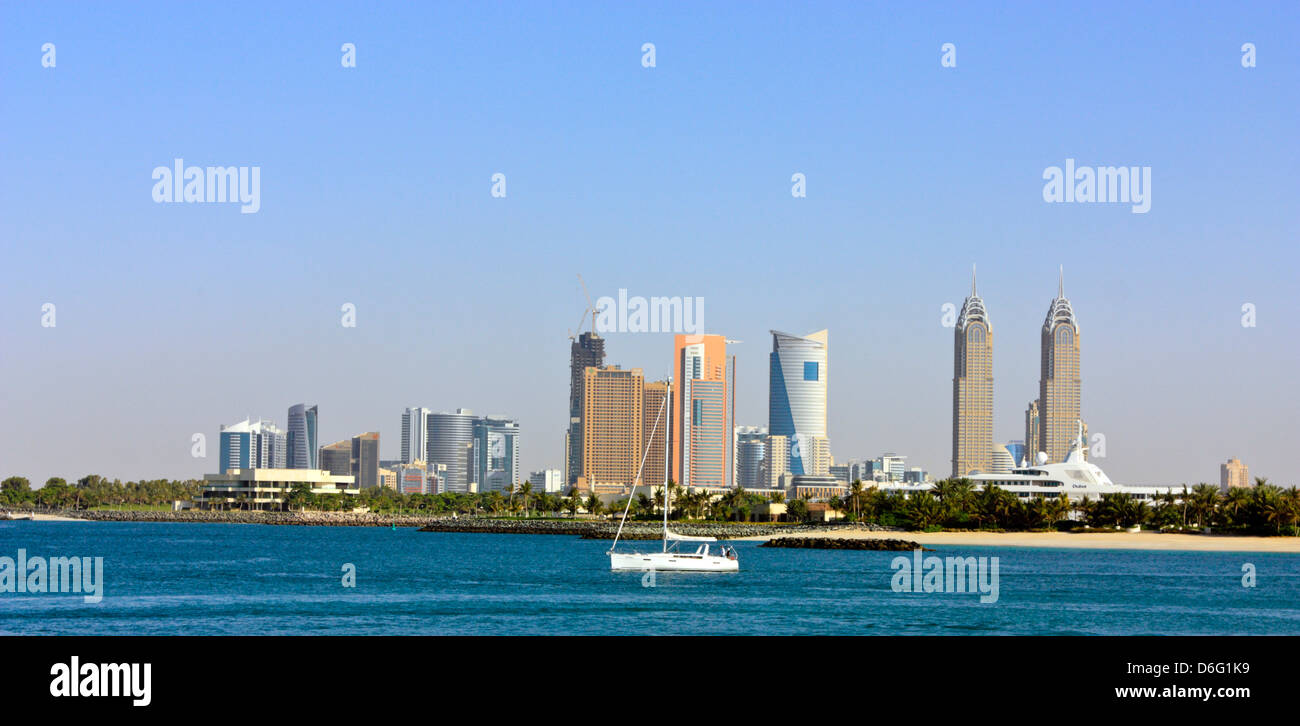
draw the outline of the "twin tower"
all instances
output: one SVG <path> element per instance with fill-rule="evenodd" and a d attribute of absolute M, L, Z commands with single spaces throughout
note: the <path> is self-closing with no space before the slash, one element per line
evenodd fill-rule
<path fill-rule="evenodd" d="M 1007 448 L 993 445 L 993 327 L 982 299 L 978 296 L 973 269 L 971 294 L 965 300 L 955 326 L 954 347 L 952 476 L 958 477 L 976 473 L 1004 473 Z M 1062 270 L 1057 296 L 1052 300 L 1041 333 L 1041 370 L 1038 399 L 1030 403 L 1026 416 L 1026 429 L 1023 455 L 1009 455 L 1016 465 L 1035 462 L 1038 452 L 1045 452 L 1048 462 L 1063 462 L 1080 433 L 1081 421 L 1080 335 L 1077 321 L 1069 301 L 1064 295 Z"/>

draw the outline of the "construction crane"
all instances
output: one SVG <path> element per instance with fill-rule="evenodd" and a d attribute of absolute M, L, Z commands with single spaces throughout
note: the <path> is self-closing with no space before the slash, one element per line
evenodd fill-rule
<path fill-rule="evenodd" d="M 592 319 L 591 332 L 595 333 L 595 323 L 597 311 L 595 309 L 584 281 L 580 273 L 577 275 L 588 303 L 587 307 L 583 312 L 580 318 L 576 331 L 571 330 L 568 337 L 571 341 L 575 340 L 580 335 L 583 322 L 586 318 L 588 312 L 591 313 Z"/>

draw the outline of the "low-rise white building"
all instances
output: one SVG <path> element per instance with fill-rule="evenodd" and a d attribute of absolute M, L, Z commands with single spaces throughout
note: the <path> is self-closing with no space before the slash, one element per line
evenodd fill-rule
<path fill-rule="evenodd" d="M 312 493 L 317 495 L 336 494 L 356 496 L 360 493 L 353 476 L 334 475 L 327 470 L 266 468 L 262 469 L 232 469 L 222 473 L 204 475 L 204 488 L 195 498 L 195 505 L 202 508 L 231 508 L 273 510 L 284 509 L 286 500 L 293 489 L 302 483 L 310 486 Z"/>

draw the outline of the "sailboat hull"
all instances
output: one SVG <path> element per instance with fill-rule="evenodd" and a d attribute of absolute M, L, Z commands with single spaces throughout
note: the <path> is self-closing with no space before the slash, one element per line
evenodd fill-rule
<path fill-rule="evenodd" d="M 649 571 L 738 572 L 738 560 L 719 555 L 697 555 L 672 552 L 655 552 L 651 553 L 610 553 L 611 571 Z"/>

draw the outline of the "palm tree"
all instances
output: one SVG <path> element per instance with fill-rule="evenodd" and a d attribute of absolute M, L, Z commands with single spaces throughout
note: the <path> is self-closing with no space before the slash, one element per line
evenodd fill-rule
<path fill-rule="evenodd" d="M 908 504 L 908 514 L 914 529 L 925 529 L 940 522 L 944 515 L 944 509 L 942 504 L 934 495 L 927 491 L 914 493 L 910 498 Z"/>
<path fill-rule="evenodd" d="M 532 493 L 532 486 L 530 482 L 525 482 L 520 486 L 519 490 L 522 500 L 522 504 L 525 516 L 528 516 L 530 512 L 529 507 L 530 500 Z"/>
<path fill-rule="evenodd" d="M 601 501 L 597 495 L 593 492 L 586 500 L 585 505 L 589 513 L 597 517 L 603 510 L 603 506 Z"/>
<path fill-rule="evenodd" d="M 1235 487 L 1229 489 L 1223 497 L 1221 509 L 1227 520 L 1230 524 L 1239 525 L 1244 523 L 1244 517 L 1249 508 L 1251 501 L 1251 492 L 1245 488 Z"/>
<path fill-rule="evenodd" d="M 852 510 L 854 520 L 857 521 L 860 517 L 861 506 L 865 493 L 864 488 L 860 479 L 857 479 L 849 486 L 848 497 Z"/>
<path fill-rule="evenodd" d="M 1191 498 L 1192 498 L 1191 509 L 1197 520 L 1197 527 L 1210 526 L 1217 507 L 1219 496 L 1218 488 L 1210 484 L 1200 483 L 1193 488 Z"/>
<path fill-rule="evenodd" d="M 1046 500 L 1045 510 L 1050 526 L 1055 526 L 1056 523 L 1067 518 L 1071 509 L 1071 506 L 1068 494 L 1061 494 L 1060 496 L 1051 498 Z"/>

